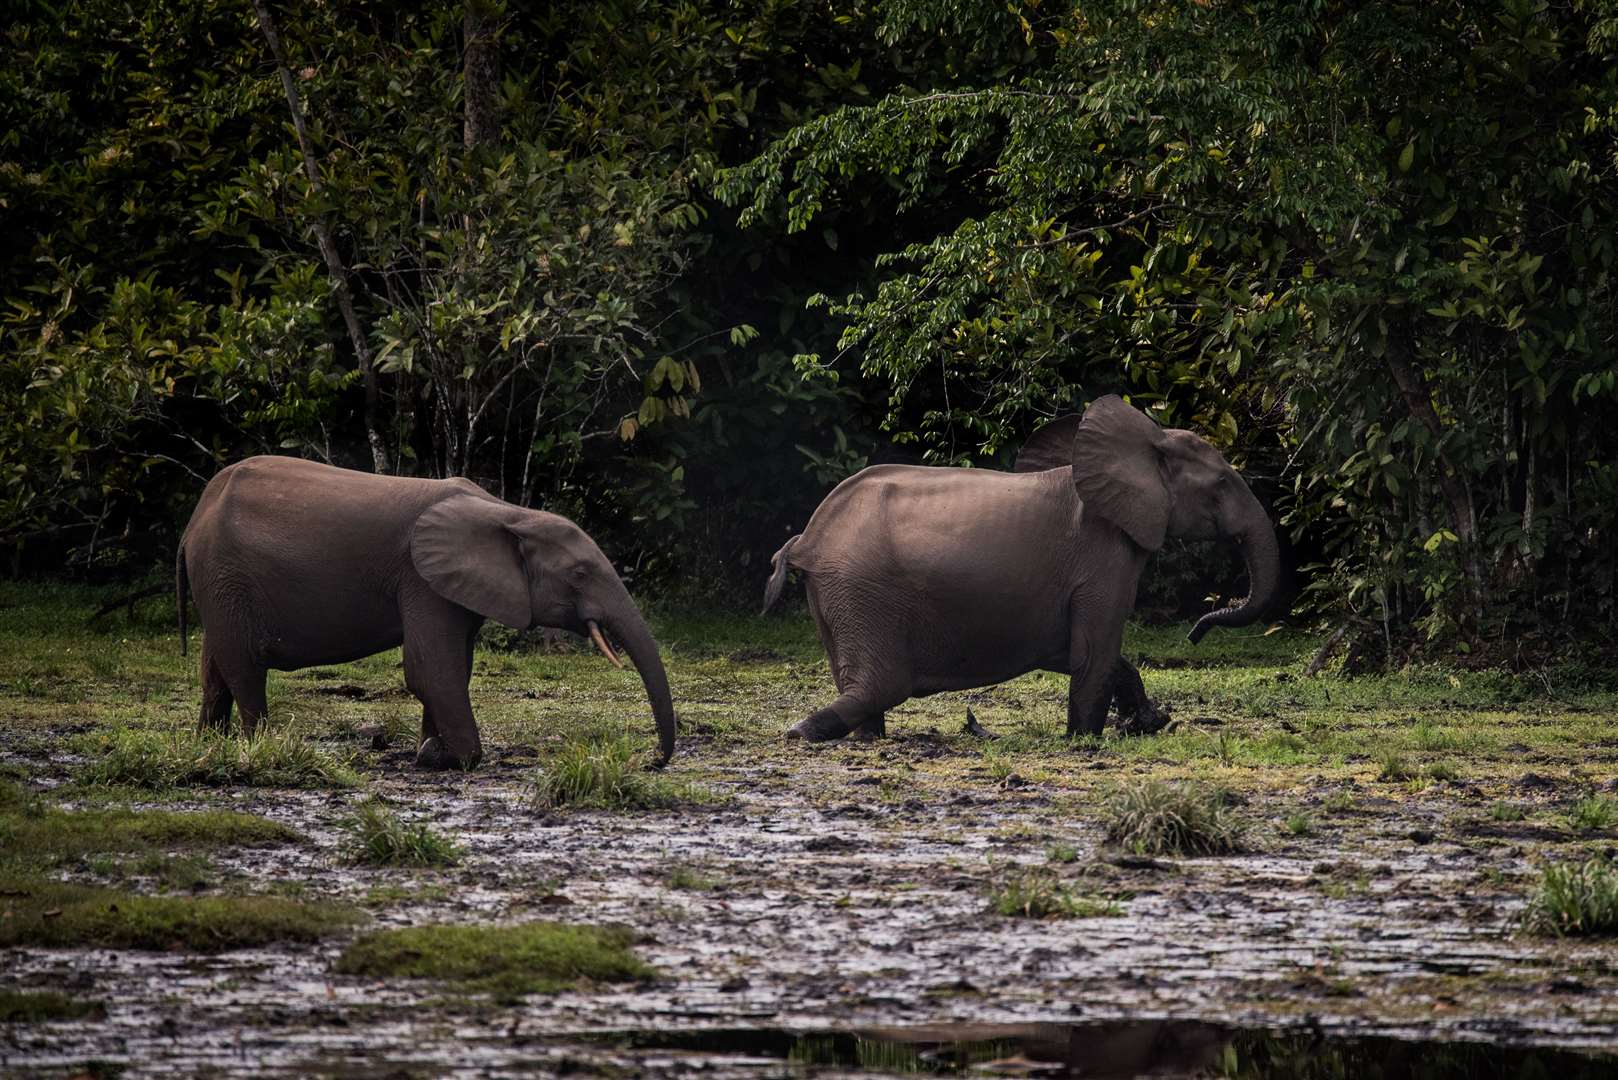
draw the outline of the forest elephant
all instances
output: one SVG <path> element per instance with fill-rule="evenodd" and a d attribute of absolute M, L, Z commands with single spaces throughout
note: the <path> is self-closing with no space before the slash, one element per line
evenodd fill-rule
<path fill-rule="evenodd" d="M 266 672 L 355 660 L 402 644 L 406 685 L 423 705 L 422 736 L 415 763 L 423 767 L 475 767 L 482 746 L 468 692 L 475 636 L 487 617 L 513 628 L 551 627 L 588 635 L 613 663 L 622 666 L 606 636 L 616 638 L 637 668 L 650 701 L 664 763 L 673 753 L 676 723 L 668 682 L 654 639 L 628 591 L 602 551 L 581 528 L 561 516 L 507 504 L 465 479 L 438 480 L 375 475 L 292 458 L 260 455 L 225 468 L 208 483 L 182 537 L 177 555 L 176 584 L 183 652 L 186 638 L 186 597 L 189 590 L 203 624 L 201 727 L 228 727 L 233 700 L 247 735 L 266 717 Z"/>
<path fill-rule="evenodd" d="M 1264 508 L 1218 451 L 1191 431 L 1165 429 L 1115 395 L 1098 399 L 1075 421 L 1048 424 L 1019 456 L 1018 471 L 885 465 L 868 468 L 842 482 L 816 510 L 805 530 L 778 550 L 765 596 L 766 611 L 778 598 L 789 568 L 803 571 L 811 611 L 838 690 L 838 698 L 794 725 L 788 735 L 821 742 L 855 732 L 883 734 L 885 711 L 911 697 L 989 685 L 1038 669 L 1069 674 L 1067 734 L 1100 733 L 1116 679 L 1139 676 L 1119 659 L 1123 632 L 1144 564 L 1168 537 L 1234 539 L 1246 559 L 1251 588 L 1245 601 L 1203 615 L 1189 635 L 1195 643 L 1213 626 L 1243 626 L 1257 621 L 1279 593 L 1280 565 L 1276 534 Z"/>

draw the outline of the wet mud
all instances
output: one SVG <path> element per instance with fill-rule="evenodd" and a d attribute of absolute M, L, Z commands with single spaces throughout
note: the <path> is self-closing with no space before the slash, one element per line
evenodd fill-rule
<path fill-rule="evenodd" d="M 80 1076 L 88 1062 L 125 1076 L 493 1076 L 559 1073 L 649 1075 L 952 1071 L 985 1066 L 1031 1075 L 1131 1075 L 1128 1054 L 1147 1054 L 1155 1075 L 1192 1075 L 1248 1060 L 1256 1077 L 1300 1047 L 1389 1056 L 1426 1043 L 1499 1062 L 1511 1050 L 1618 1052 L 1618 950 L 1612 943 L 1531 939 L 1515 929 L 1540 852 L 1531 826 L 1456 824 L 1453 792 L 1443 788 L 1391 798 L 1338 779 L 1314 785 L 1314 796 L 1352 790 L 1352 805 L 1322 816 L 1313 836 L 1265 839 L 1252 854 L 1213 858 L 1140 857 L 1112 850 L 1063 785 L 1011 776 L 947 789 L 902 781 L 908 769 L 973 754 L 931 734 L 901 733 L 882 742 L 757 753 L 704 735 L 684 740 L 675 768 L 702 776 L 724 801 L 660 812 L 538 811 L 529 798 L 533 756 L 523 747 L 493 748 L 488 766 L 469 774 L 420 773 L 398 749 L 362 756 L 371 789 L 465 846 L 462 865 L 443 871 L 356 868 L 341 861 L 339 822 L 361 793 L 245 790 L 199 794 L 194 804 L 252 811 L 297 828 L 308 843 L 214 855 L 219 888 L 347 900 L 367 906 L 377 927 L 544 919 L 629 925 L 658 977 L 644 984 L 586 987 L 504 1005 L 430 981 L 356 979 L 332 973 L 342 942 L 214 955 L 27 949 L 6 953 L 0 990 L 61 990 L 105 1004 L 104 1019 L 0 1026 L 0 1075 Z M 992 883 L 1022 867 L 1045 867 L 1079 891 L 1113 900 L 1119 915 L 1041 921 L 990 914 Z M 72 762 L 43 739 L 4 754 L 43 784 L 65 777 Z M 1240 797 L 1246 814 L 1270 821 L 1298 803 L 1298 793 L 1256 789 Z M 1582 1077 L 1611 1058 L 1552 1057 L 1556 1073 Z M 1126 1065 L 1101 1067 L 1100 1044 Z M 1387 1075 L 1472 1075 L 1432 1070 Z"/>

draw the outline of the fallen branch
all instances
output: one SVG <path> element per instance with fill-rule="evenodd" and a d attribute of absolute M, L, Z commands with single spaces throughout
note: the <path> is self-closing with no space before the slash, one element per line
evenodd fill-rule
<path fill-rule="evenodd" d="M 172 591 L 173 583 L 161 583 L 121 596 L 107 603 L 97 610 L 87 621 L 87 625 L 92 625 L 103 617 L 120 607 L 126 607 L 129 619 L 134 620 L 134 606 L 138 601 L 149 597 L 166 594 Z"/>

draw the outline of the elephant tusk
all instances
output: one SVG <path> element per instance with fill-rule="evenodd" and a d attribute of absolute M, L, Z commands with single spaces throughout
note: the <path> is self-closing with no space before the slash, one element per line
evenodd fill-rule
<path fill-rule="evenodd" d="M 609 661 L 616 667 L 623 668 L 623 663 L 613 650 L 602 633 L 596 621 L 590 620 L 587 624 L 591 639 Z"/>

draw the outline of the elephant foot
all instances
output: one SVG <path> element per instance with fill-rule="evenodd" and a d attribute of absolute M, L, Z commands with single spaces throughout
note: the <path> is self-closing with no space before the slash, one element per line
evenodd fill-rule
<path fill-rule="evenodd" d="M 1133 714 L 1120 717 L 1119 728 L 1120 734 L 1127 736 L 1139 736 L 1157 733 L 1167 726 L 1171 719 L 1171 711 L 1169 706 L 1165 704 L 1160 707 L 1144 697 L 1139 707 Z"/>
<path fill-rule="evenodd" d="M 788 730 L 785 736 L 789 739 L 801 739 L 810 743 L 836 740 L 848 735 L 851 729 L 849 724 L 833 710 L 827 708 L 815 712 Z"/>
<path fill-rule="evenodd" d="M 481 752 L 476 752 L 466 757 L 457 756 L 446 749 L 439 738 L 435 736 L 427 739 L 421 743 L 414 763 L 417 768 L 441 770 L 454 769 L 469 770 L 476 767 L 481 759 Z"/>

